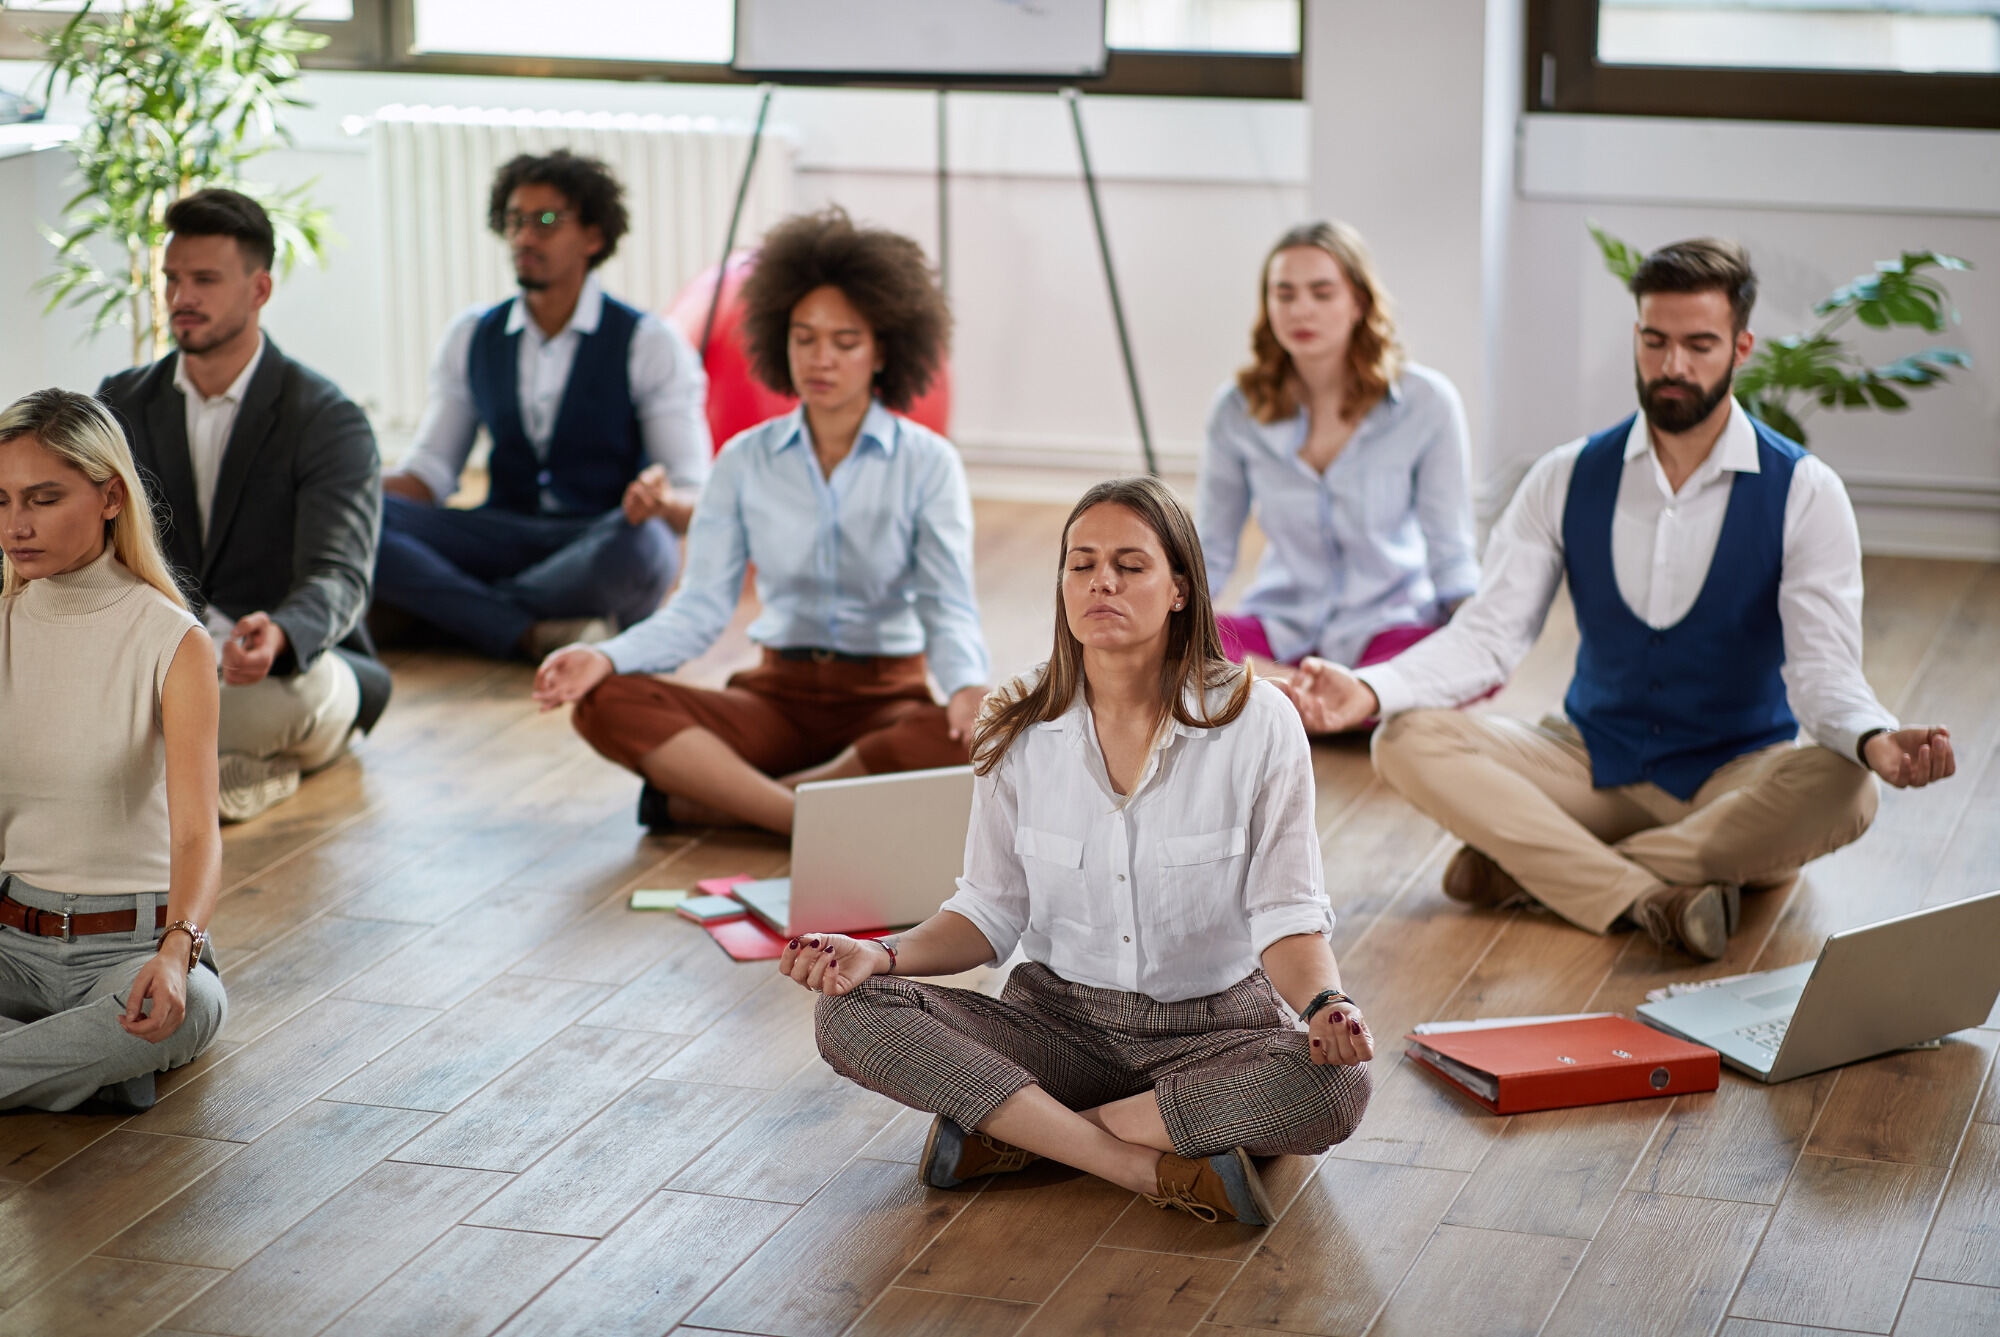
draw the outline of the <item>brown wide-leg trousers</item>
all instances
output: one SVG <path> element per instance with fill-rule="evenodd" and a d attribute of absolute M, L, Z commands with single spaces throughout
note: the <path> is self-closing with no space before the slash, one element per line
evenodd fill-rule
<path fill-rule="evenodd" d="M 852 744 L 870 775 L 961 765 L 969 760 L 969 742 L 950 739 L 945 710 L 931 698 L 923 656 L 877 657 L 864 662 L 787 660 L 766 648 L 761 664 L 733 675 L 721 690 L 702 688 L 640 674 L 618 675 L 605 680 L 575 707 L 572 718 L 575 729 L 603 756 L 636 772 L 643 757 L 688 727 L 700 727 L 714 734 L 759 771 L 777 778 L 828 761 Z"/>
<path fill-rule="evenodd" d="M 967 1130 L 977 1128 L 1014 1092 L 1035 1083 L 1067 1107 L 1082 1110 L 1153 1090 L 1175 1151 L 1198 1159 L 1241 1146 L 1254 1155 L 1317 1154 L 1353 1134 L 1372 1091 L 1368 1067 L 1312 1064 L 1307 1040 L 1260 969 L 1221 993 L 1166 1004 L 1144 995 L 1073 984 L 1036 962 L 1015 967 L 1000 997 L 898 977 L 873 976 L 848 995 L 820 999 L 815 1018 L 820 1053 L 839 1074 L 918 1110 L 943 1114 Z"/>
<path fill-rule="evenodd" d="M 1873 773 L 1824 747 L 1780 744 L 1738 757 L 1722 767 L 1686 802 L 1649 783 L 1596 789 L 1585 744 L 1569 720 L 1551 715 L 1536 725 L 1490 713 L 1419 709 L 1394 717 L 1379 729 L 1373 741 L 1374 766 L 1387 783 L 1466 844 L 1490 857 L 1538 901 L 1584 929 L 1603 933 L 1640 897 L 1663 886 L 1712 883 L 1755 886 L 1783 882 L 1806 863 L 1856 840 L 1874 819 L 1879 797 Z"/>

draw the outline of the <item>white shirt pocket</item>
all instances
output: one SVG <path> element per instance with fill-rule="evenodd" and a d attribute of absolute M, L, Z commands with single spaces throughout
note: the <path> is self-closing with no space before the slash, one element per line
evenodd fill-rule
<path fill-rule="evenodd" d="M 1247 826 L 1237 826 L 1209 832 L 1165 837 L 1159 842 L 1158 873 L 1161 893 L 1154 902 L 1168 932 L 1180 936 L 1204 934 L 1228 921 L 1242 922 L 1242 883 L 1247 847 Z"/>
<path fill-rule="evenodd" d="M 1242 921 L 1242 885 L 1246 852 L 1250 847 L 1249 827 L 1225 827 L 1221 830 L 1162 838 L 1158 860 L 1158 896 L 1151 900 L 1163 928 L 1175 937 L 1196 937 Z"/>
<path fill-rule="evenodd" d="M 1029 917 L 1031 926 L 1046 933 L 1052 923 L 1099 927 L 1116 922 L 1112 908 L 1091 894 L 1083 868 L 1084 841 L 1048 830 L 1023 826 L 1016 828 L 1014 850 L 1020 858 L 1029 890 Z"/>

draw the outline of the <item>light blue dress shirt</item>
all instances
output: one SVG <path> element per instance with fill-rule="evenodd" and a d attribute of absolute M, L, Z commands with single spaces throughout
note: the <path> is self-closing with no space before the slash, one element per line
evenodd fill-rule
<path fill-rule="evenodd" d="M 754 564 L 761 612 L 747 632 L 751 641 L 774 648 L 811 646 L 862 655 L 905 656 L 922 652 L 945 695 L 992 680 L 973 585 L 972 512 L 965 477 L 954 446 L 926 428 L 893 414 L 873 403 L 850 454 L 826 478 L 817 463 L 801 409 L 741 432 L 717 457 L 687 535 L 687 563 L 679 588 L 662 610 L 598 646 L 620 673 L 670 671 L 707 650 L 728 625 L 740 596 L 746 564 Z"/>
<path fill-rule="evenodd" d="M 1443 605 L 1471 596 L 1479 583 L 1468 484 L 1469 454 L 1463 404 L 1448 378 L 1429 368 L 1406 363 L 1400 378 L 1368 412 L 1322 476 L 1298 459 L 1309 433 L 1306 411 L 1271 424 L 1257 423 L 1234 383 L 1216 396 L 1199 471 L 1196 516 L 1211 592 L 1219 591 L 1235 569 L 1241 530 L 1253 508 L 1268 545 L 1240 611 L 1260 619 L 1277 659 L 1291 661 L 1311 653 L 1351 665 L 1372 637 L 1393 626 L 1439 623 Z"/>

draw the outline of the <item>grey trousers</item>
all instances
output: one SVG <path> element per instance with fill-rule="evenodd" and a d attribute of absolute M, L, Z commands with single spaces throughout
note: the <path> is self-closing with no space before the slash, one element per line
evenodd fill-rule
<path fill-rule="evenodd" d="M 1241 1146 L 1254 1155 L 1316 1155 L 1352 1135 L 1372 1092 L 1369 1067 L 1312 1064 L 1308 1043 L 1261 969 L 1218 994 L 1174 1002 L 1072 983 L 1031 960 L 1014 967 L 1000 998 L 903 977 L 872 976 L 849 994 L 818 1000 L 815 1033 L 822 1056 L 843 1077 L 921 1111 L 941 1113 L 968 1130 L 979 1127 L 1011 1094 L 1034 1083 L 1070 1109 L 1086 1109 L 1152 1090 L 1176 1152 L 1194 1160 Z"/>
<path fill-rule="evenodd" d="M 121 896 L 80 896 L 48 892 L 0 874 L 0 890 L 22 904 L 59 913 L 136 909 L 138 926 L 133 932 L 90 935 L 65 942 L 61 937 L 41 937 L 0 925 L 0 1109 L 24 1107 L 55 1111 L 71 1109 L 108 1087 L 177 1067 L 197 1057 L 218 1035 L 226 1014 L 225 992 L 211 962 L 197 967 L 188 980 L 186 1014 L 179 1028 L 157 1045 L 129 1034 L 119 1024 L 135 974 L 154 953 L 161 932 L 153 927 L 156 906 L 165 902 L 164 892 Z"/>

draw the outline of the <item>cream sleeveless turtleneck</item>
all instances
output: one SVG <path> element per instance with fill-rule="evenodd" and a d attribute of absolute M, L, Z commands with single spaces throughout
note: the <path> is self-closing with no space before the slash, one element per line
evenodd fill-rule
<path fill-rule="evenodd" d="M 167 672 L 186 633 L 198 625 L 192 615 L 131 573 L 108 550 L 81 570 L 29 581 L 13 596 L 0 598 L 0 869 L 50 892 L 105 894 L 168 890 L 171 852 L 160 701 Z"/>

